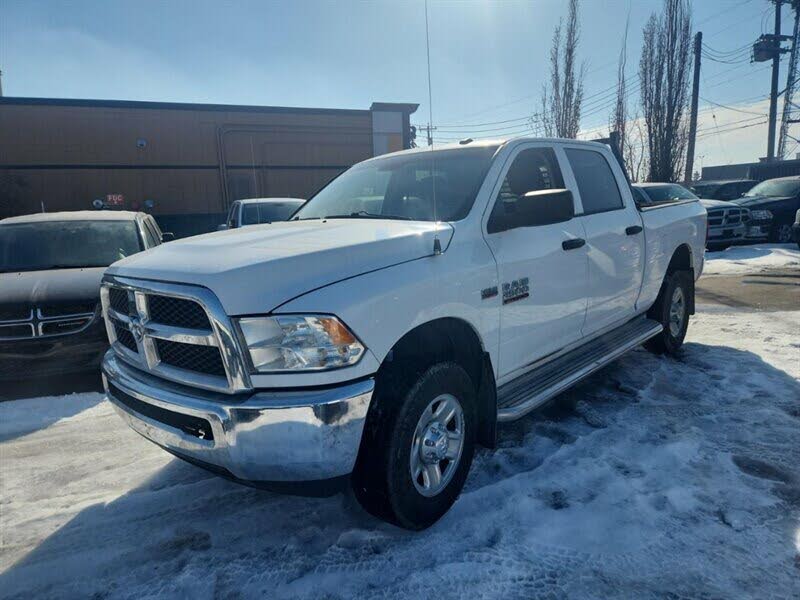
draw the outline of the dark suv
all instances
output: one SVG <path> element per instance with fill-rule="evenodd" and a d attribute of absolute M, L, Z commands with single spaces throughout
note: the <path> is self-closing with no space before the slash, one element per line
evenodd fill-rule
<path fill-rule="evenodd" d="M 706 199 L 729 201 L 739 198 L 756 185 L 759 181 L 748 179 L 740 179 L 738 180 L 702 181 L 695 182 L 690 189 L 699 197 Z"/>
<path fill-rule="evenodd" d="M 106 267 L 117 260 L 159 244 L 164 237 L 151 215 L 124 211 L 77 211 L 28 215 L 0 220 L 0 380 L 16 380 L 97 369 L 108 344 L 99 305 L 100 281 Z"/>

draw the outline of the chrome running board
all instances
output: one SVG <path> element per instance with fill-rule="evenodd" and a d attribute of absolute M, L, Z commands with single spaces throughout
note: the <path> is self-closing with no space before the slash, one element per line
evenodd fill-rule
<path fill-rule="evenodd" d="M 662 325 L 645 317 L 638 317 L 621 326 L 576 348 L 557 358 L 542 365 L 499 387 L 497 394 L 498 413 L 496 418 L 501 422 L 514 420 L 523 416 L 581 380 L 662 331 Z"/>

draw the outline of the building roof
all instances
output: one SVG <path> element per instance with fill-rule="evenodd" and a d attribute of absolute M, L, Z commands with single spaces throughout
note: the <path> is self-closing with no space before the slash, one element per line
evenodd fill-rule
<path fill-rule="evenodd" d="M 51 106 L 117 108 L 162 110 L 205 111 L 263 113 L 362 115 L 368 114 L 372 111 L 383 111 L 387 110 L 412 113 L 417 109 L 418 105 L 414 104 L 373 103 L 370 110 L 358 109 L 342 109 L 276 106 L 240 105 L 195 103 L 161 102 L 123 100 L 91 99 L 38 98 L 30 97 L 6 97 L 0 97 L 0 105 Z"/>
<path fill-rule="evenodd" d="M 67 221 L 134 221 L 137 216 L 144 213 L 130 211 L 94 210 L 84 210 L 82 211 L 68 211 L 45 213 L 37 213 L 6 218 L 0 220 L 0 225 L 5 225 L 25 223 Z"/>

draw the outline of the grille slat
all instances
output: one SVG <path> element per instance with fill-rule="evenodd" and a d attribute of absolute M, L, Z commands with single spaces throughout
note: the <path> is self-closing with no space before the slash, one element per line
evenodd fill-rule
<path fill-rule="evenodd" d="M 0 326 L 0 339 L 25 338 L 29 338 L 34 337 L 34 333 L 33 326 L 29 323 L 20 323 L 22 324 L 6 325 Z"/>
<path fill-rule="evenodd" d="M 126 290 L 118 288 L 110 288 L 109 293 L 109 303 L 112 309 L 121 314 L 125 315 L 129 315 L 129 302 L 128 293 Z"/>
<path fill-rule="evenodd" d="M 170 366 L 191 371 L 199 372 L 224 378 L 226 374 L 218 348 L 210 346 L 203 346 L 173 342 L 167 340 L 157 339 L 156 346 L 161 362 Z"/>
<path fill-rule="evenodd" d="M 135 353 L 138 352 L 137 344 L 133 335 L 123 324 L 117 322 L 114 324 L 117 341 L 129 350 Z"/>
<path fill-rule="evenodd" d="M 46 318 L 53 318 L 61 316 L 69 316 L 73 315 L 94 313 L 96 306 L 96 302 L 85 302 L 83 303 L 55 304 L 43 305 L 39 307 L 41 315 Z"/>
<path fill-rule="evenodd" d="M 30 320 L 31 316 L 31 308 L 28 306 L 8 306 L 4 307 L 0 307 L 0 321 L 21 321 Z"/>
<path fill-rule="evenodd" d="M 202 306 L 195 301 L 165 296 L 148 294 L 149 315 L 151 321 L 167 325 L 192 329 L 211 330 L 210 322 Z"/>

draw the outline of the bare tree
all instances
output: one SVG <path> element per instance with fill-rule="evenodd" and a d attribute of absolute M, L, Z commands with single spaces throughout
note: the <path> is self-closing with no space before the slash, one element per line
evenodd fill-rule
<path fill-rule="evenodd" d="M 686 117 L 689 89 L 691 33 L 691 7 L 688 0 L 664 0 L 661 14 L 652 14 L 644 29 L 643 44 L 639 67 L 642 110 L 648 150 L 648 180 L 653 181 L 675 181 L 681 179 L 687 140 L 687 121 Z"/>
<path fill-rule="evenodd" d="M 569 0 L 568 14 L 565 28 L 563 21 L 560 21 L 554 32 L 550 54 L 550 86 L 543 86 L 541 101 L 541 112 L 536 116 L 546 136 L 552 137 L 576 138 L 579 130 L 585 68 L 585 64 L 577 65 L 577 49 L 580 35 L 578 16 L 578 0 Z"/>
<path fill-rule="evenodd" d="M 615 103 L 609 121 L 610 130 L 618 133 L 620 140 L 621 151 L 624 151 L 626 144 L 626 133 L 628 114 L 626 87 L 627 85 L 625 72 L 627 64 L 627 40 L 629 25 L 629 21 L 626 19 L 626 27 L 618 62 L 616 93 Z"/>

